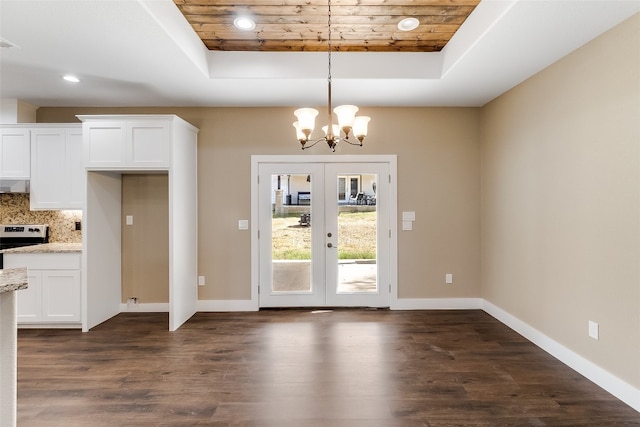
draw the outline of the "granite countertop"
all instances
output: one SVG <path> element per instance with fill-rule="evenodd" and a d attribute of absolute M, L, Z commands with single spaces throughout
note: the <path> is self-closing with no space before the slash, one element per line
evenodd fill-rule
<path fill-rule="evenodd" d="M 0 270 L 0 293 L 9 292 L 28 288 L 27 268 L 16 268 L 14 269 L 8 269 Z"/>
<path fill-rule="evenodd" d="M 34 245 L 2 250 L 1 253 L 8 254 L 30 254 L 53 253 L 78 253 L 82 252 L 82 243 L 50 243 L 46 244 Z"/>

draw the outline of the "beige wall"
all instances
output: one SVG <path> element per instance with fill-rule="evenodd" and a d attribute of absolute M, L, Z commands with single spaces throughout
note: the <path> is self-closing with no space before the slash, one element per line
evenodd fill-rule
<path fill-rule="evenodd" d="M 462 297 L 479 297 L 479 109 L 467 108 L 366 108 L 363 112 L 373 117 L 364 148 L 350 147 L 339 148 L 337 154 L 398 154 L 398 206 L 400 211 L 411 210 L 417 212 L 413 231 L 400 231 L 398 239 L 399 275 L 399 296 L 405 298 Z M 237 230 L 237 220 L 250 218 L 250 156 L 254 154 L 271 155 L 329 154 L 328 148 L 320 145 L 309 151 L 301 152 L 291 124 L 294 120 L 293 108 L 39 108 L 37 122 L 74 122 L 76 114 L 127 113 L 175 113 L 200 129 L 198 138 L 199 274 L 206 276 L 206 286 L 199 288 L 199 299 L 250 299 L 250 232 Z M 455 284 L 444 285 L 444 273 L 453 273 Z"/>
<path fill-rule="evenodd" d="M 122 250 L 121 254 L 122 276 L 122 303 L 126 302 L 130 298 L 137 298 L 139 303 L 169 303 L 169 209 L 168 174 L 123 174 L 122 179 L 122 235 Z M 128 215 L 133 216 L 133 225 L 127 225 L 125 220 Z"/>
<path fill-rule="evenodd" d="M 482 115 L 482 294 L 484 298 L 636 387 L 640 385 L 640 16 L 636 16 L 558 62 L 483 108 Z M 589 319 L 600 324 L 600 341 L 595 341 L 587 336 Z"/>

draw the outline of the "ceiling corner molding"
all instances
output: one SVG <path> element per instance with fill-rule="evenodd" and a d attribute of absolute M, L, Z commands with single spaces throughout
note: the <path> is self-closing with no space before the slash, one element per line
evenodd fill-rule
<path fill-rule="evenodd" d="M 464 58 L 466 54 L 472 50 L 511 9 L 515 5 L 518 0 L 504 0 L 502 1 L 481 1 L 460 28 L 441 52 L 443 56 L 442 79 Z"/>
<path fill-rule="evenodd" d="M 172 0 L 138 0 L 139 3 L 175 43 L 204 76 L 209 77 L 209 70 L 207 58 L 208 50 L 191 26 L 186 20 Z"/>

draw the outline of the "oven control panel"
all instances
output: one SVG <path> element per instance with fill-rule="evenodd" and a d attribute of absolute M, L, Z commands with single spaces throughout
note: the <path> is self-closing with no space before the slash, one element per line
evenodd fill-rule
<path fill-rule="evenodd" d="M 30 224 L 7 224 L 5 225 L 0 225 L 0 238 L 43 237 L 48 236 L 48 230 L 49 226 L 45 224 L 36 224 L 38 225 Z"/>

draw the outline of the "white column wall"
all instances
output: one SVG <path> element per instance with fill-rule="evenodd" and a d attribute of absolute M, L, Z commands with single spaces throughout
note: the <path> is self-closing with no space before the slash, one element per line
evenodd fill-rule
<path fill-rule="evenodd" d="M 198 292 L 197 283 L 197 265 L 198 261 L 197 248 L 197 130 L 176 118 L 174 122 L 172 151 L 171 156 L 171 165 L 169 173 L 169 221 L 170 273 L 170 291 L 169 330 L 174 331 L 195 314 L 197 307 Z"/>

